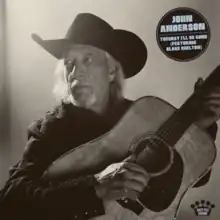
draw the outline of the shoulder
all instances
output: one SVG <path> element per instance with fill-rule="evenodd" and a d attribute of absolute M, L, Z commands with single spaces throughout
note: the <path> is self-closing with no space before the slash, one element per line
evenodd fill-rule
<path fill-rule="evenodd" d="M 32 136 L 40 138 L 42 138 L 47 134 L 51 132 L 51 130 L 53 130 L 59 122 L 60 121 L 64 118 L 66 113 L 65 112 L 66 107 L 65 104 L 62 103 L 56 106 L 52 109 L 46 112 L 44 116 L 38 119 L 33 121 L 28 127 L 27 132 L 28 130 L 28 139 Z"/>

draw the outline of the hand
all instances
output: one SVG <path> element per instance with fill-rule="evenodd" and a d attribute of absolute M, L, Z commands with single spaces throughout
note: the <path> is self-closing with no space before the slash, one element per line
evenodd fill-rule
<path fill-rule="evenodd" d="M 209 127 L 210 126 L 220 118 L 220 86 L 210 88 L 208 91 L 207 90 L 204 94 L 201 101 L 201 111 L 199 115 L 198 114 L 197 122 L 196 122 L 200 127 L 205 128 Z M 202 85 L 203 81 L 200 77 L 196 82 L 195 86 L 195 90 L 200 88 L 199 87 Z"/>
<path fill-rule="evenodd" d="M 96 176 L 100 184 L 95 187 L 96 192 L 98 197 L 104 199 L 115 200 L 123 198 L 129 198 L 135 200 L 138 196 L 144 189 L 147 185 L 150 178 L 149 174 L 145 171 L 145 169 L 138 165 L 134 163 L 132 163 L 132 156 L 126 160 L 120 163 L 116 163 L 109 166 L 106 169 Z"/>

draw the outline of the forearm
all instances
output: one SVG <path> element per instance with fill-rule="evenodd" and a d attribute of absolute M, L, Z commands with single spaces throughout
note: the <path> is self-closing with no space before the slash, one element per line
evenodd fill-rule
<path fill-rule="evenodd" d="M 93 176 L 87 176 L 69 181 L 54 183 L 43 182 L 41 178 L 48 165 L 52 163 L 54 157 L 53 154 L 56 154 L 56 150 L 59 149 L 58 146 L 49 144 L 41 140 L 31 138 L 28 142 L 22 160 L 15 166 L 11 170 L 9 179 L 4 187 L 0 202 L 0 219 L 10 220 L 23 219 L 24 214 L 29 219 L 37 218 L 38 220 L 47 215 L 49 219 L 62 219 L 63 216 L 68 216 L 83 215 L 86 213 L 92 215 L 100 215 L 104 212 L 101 200 L 96 195 L 94 188 L 96 181 Z M 14 215 L 14 217 L 6 218 L 1 217 L 5 214 L 10 215 Z M 48 147 L 52 148 L 53 145 L 53 151 Z M 51 152 L 48 157 L 48 152 Z M 18 216 L 22 216 L 19 219 Z"/>
<path fill-rule="evenodd" d="M 100 215 L 104 214 L 102 200 L 97 197 L 93 184 L 95 184 L 92 176 L 89 176 L 82 178 L 68 181 L 57 184 L 46 184 L 36 180 L 32 180 L 27 177 L 21 177 L 8 182 L 5 187 L 3 191 L 1 206 L 2 210 L 1 216 L 11 208 L 11 213 L 18 219 L 23 218 L 25 213 L 25 218 L 29 219 L 44 217 L 45 219 L 45 216 L 59 218 L 66 216 L 83 216 L 89 218 Z"/>

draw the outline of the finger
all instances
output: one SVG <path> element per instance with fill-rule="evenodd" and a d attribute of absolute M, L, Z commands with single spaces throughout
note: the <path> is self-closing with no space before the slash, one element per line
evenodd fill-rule
<path fill-rule="evenodd" d="M 107 189 L 110 191 L 124 191 L 126 189 L 128 191 L 133 191 L 137 193 L 139 193 L 143 191 L 145 187 L 141 184 L 135 181 L 128 181 L 124 182 L 117 182 L 117 185 L 116 183 Z M 127 196 L 125 195 L 123 194 L 123 196 Z"/>
<path fill-rule="evenodd" d="M 206 110 L 208 111 L 203 112 L 199 115 L 198 116 L 199 125 L 202 121 L 202 125 L 203 124 L 208 126 L 203 126 L 205 127 L 209 126 L 218 120 L 219 120 L 220 116 L 220 114 L 216 112 L 210 110 Z"/>
<path fill-rule="evenodd" d="M 137 181 L 141 181 L 143 184 L 147 184 L 145 183 L 147 180 L 147 183 L 150 179 L 151 175 L 149 174 L 145 171 L 143 172 L 138 170 L 132 169 L 134 170 L 130 169 L 126 174 L 127 179 L 133 179 Z"/>
<path fill-rule="evenodd" d="M 201 111 L 211 111 L 209 110 L 213 111 L 211 110 L 218 112 L 220 112 L 220 101 L 218 100 L 209 100 L 207 101 L 202 103 L 201 107 Z"/>
<path fill-rule="evenodd" d="M 115 180 L 113 181 L 123 181 L 121 182 L 128 180 L 134 180 L 141 183 L 141 184 L 146 185 L 148 182 L 150 178 L 150 175 L 146 175 L 140 172 L 135 171 L 126 169 L 121 169 L 121 170 L 117 172 L 117 173 L 114 177 Z"/>
<path fill-rule="evenodd" d="M 207 107 L 206 105 L 205 112 L 206 113 L 209 115 L 218 116 L 220 116 L 220 106 L 212 105 L 208 105 Z"/>
<path fill-rule="evenodd" d="M 204 81 L 201 77 L 199 77 L 196 82 L 194 86 L 194 88 L 195 90 L 202 86 L 202 85 Z"/>
<path fill-rule="evenodd" d="M 141 184 L 145 187 L 148 183 L 150 179 L 149 175 L 146 175 L 148 176 L 141 174 L 143 173 L 139 173 L 132 171 L 128 171 L 130 172 L 125 172 L 124 175 L 125 180 L 128 180 L 135 181 Z"/>
<path fill-rule="evenodd" d="M 112 181 L 111 187 L 115 189 L 121 189 L 126 188 L 139 191 L 146 187 L 149 181 L 149 178 L 147 178 L 141 174 L 133 173 L 127 171 L 125 172 L 121 172 L 116 175 Z"/>
<path fill-rule="evenodd" d="M 122 190 L 115 190 L 111 192 L 109 197 L 117 200 L 117 199 L 121 199 L 130 198 L 128 199 L 136 200 L 138 197 L 139 196 L 139 192 L 138 192 L 132 190 L 124 189 Z"/>
<path fill-rule="evenodd" d="M 142 184 L 142 183 L 135 180 L 128 180 L 124 182 L 124 188 L 130 190 L 138 192 L 142 192 L 144 189 L 146 185 Z"/>
<path fill-rule="evenodd" d="M 210 93 L 206 95 L 203 97 L 203 100 L 216 99 L 220 99 L 220 93 Z"/>
<path fill-rule="evenodd" d="M 144 175 L 144 176 L 149 177 L 149 175 L 145 169 L 141 166 L 137 164 L 133 163 L 127 163 L 127 162 L 123 164 L 123 168 L 127 169 L 131 171 L 137 172 Z"/>
<path fill-rule="evenodd" d="M 127 198 L 131 198 L 129 199 L 136 200 L 138 198 L 139 194 L 139 192 L 127 189 L 125 189 L 122 197 Z"/>
<path fill-rule="evenodd" d="M 209 101 L 203 103 L 201 107 L 203 108 L 201 109 L 211 109 L 209 108 L 213 109 L 212 108 L 217 110 L 220 109 L 220 101 L 213 100 L 209 100 Z"/>
<path fill-rule="evenodd" d="M 132 154 L 123 161 L 125 162 L 130 162 L 131 163 L 136 161 L 136 155 L 134 154 Z"/>

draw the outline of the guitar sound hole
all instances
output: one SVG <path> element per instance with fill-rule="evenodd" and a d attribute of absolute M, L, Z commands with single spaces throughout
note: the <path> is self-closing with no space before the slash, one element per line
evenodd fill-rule
<path fill-rule="evenodd" d="M 142 141 L 137 147 L 135 152 L 137 155 L 136 163 L 142 166 L 143 166 L 148 173 L 158 173 L 165 169 L 166 167 L 170 165 L 172 158 L 172 152 L 169 147 L 169 146 L 159 139 L 154 137 L 153 138 L 147 139 Z"/>

